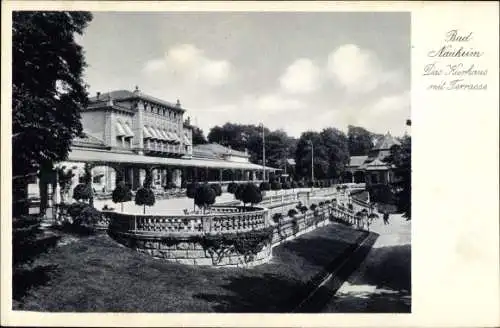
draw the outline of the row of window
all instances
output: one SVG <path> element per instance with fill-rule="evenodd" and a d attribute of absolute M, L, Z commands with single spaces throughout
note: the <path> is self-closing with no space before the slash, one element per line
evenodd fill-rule
<path fill-rule="evenodd" d="M 182 114 L 173 111 L 169 109 L 156 106 L 146 105 L 145 110 L 146 113 L 150 113 L 166 117 L 170 120 L 176 121 L 182 119 Z"/>

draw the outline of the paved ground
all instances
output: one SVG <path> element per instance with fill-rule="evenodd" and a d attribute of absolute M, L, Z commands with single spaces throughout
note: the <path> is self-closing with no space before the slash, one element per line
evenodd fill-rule
<path fill-rule="evenodd" d="M 399 215 L 391 215 L 389 225 L 384 225 L 381 218 L 370 226 L 370 230 L 381 234 L 364 261 L 355 273 L 350 276 L 323 310 L 323 312 L 368 312 L 375 313 L 402 312 L 411 312 L 411 221 L 407 221 Z"/>

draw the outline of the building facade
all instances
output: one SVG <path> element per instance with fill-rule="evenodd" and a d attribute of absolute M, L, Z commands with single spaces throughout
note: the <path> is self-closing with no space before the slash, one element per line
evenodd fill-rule
<path fill-rule="evenodd" d="M 379 139 L 371 150 L 368 155 L 362 156 L 351 156 L 349 165 L 347 167 L 347 171 L 344 177 L 344 182 L 351 183 L 366 183 L 366 185 L 388 184 L 394 181 L 395 178 L 393 170 L 395 168 L 384 160 L 391 154 L 391 149 L 396 146 L 400 146 L 400 142 L 388 132 L 388 133 Z"/>

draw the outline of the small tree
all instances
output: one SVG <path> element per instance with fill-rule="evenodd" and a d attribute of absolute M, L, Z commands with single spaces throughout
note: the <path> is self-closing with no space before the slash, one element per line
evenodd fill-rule
<path fill-rule="evenodd" d="M 283 217 L 283 214 L 281 213 L 275 213 L 274 215 L 273 213 L 272 220 L 277 224 L 279 224 Z"/>
<path fill-rule="evenodd" d="M 216 196 L 220 196 L 222 193 L 222 188 L 220 184 L 212 184 L 211 187 L 215 192 L 216 194 Z"/>
<path fill-rule="evenodd" d="M 151 171 L 150 170 L 146 170 L 146 176 L 142 188 L 138 189 L 135 198 L 135 204 L 141 206 L 142 204 L 143 208 L 143 214 L 147 213 L 146 212 L 145 207 L 148 206 L 153 206 L 155 203 L 155 196 L 153 190 L 151 189 L 152 179 Z"/>
<path fill-rule="evenodd" d="M 240 199 L 243 203 L 245 207 L 247 203 L 254 205 L 261 202 L 263 198 L 262 193 L 258 187 L 252 183 L 248 183 L 243 185 L 242 185 L 240 197 Z"/>
<path fill-rule="evenodd" d="M 229 183 L 227 190 L 228 193 L 230 193 L 234 195 L 236 191 L 237 187 L 238 189 L 238 184 L 234 182 L 230 182 L 232 183 Z"/>
<path fill-rule="evenodd" d="M 93 197 L 94 199 L 92 184 L 92 175 L 91 168 L 90 164 L 86 163 L 84 167 L 84 173 L 83 180 L 83 184 L 87 185 L 90 192 L 90 197 L 88 198 L 90 206 L 91 205 L 93 205 Z"/>
<path fill-rule="evenodd" d="M 121 210 L 123 213 L 123 202 L 127 202 L 132 200 L 132 193 L 131 191 L 126 184 L 122 181 L 120 181 L 115 188 L 112 193 L 112 201 L 115 203 L 121 203 Z"/>
<path fill-rule="evenodd" d="M 63 166 L 56 169 L 57 173 L 58 181 L 60 188 L 60 193 L 62 202 L 65 203 L 67 199 L 67 195 L 68 195 L 71 184 L 72 179 L 75 175 L 72 170 L 73 169 L 70 169 L 66 171 L 65 168 L 67 167 Z"/>
<path fill-rule="evenodd" d="M 287 214 L 288 216 L 292 218 L 296 216 L 295 215 L 299 214 L 298 213 L 297 210 L 293 209 L 290 209 Z"/>
<path fill-rule="evenodd" d="M 279 189 L 280 191 L 282 188 L 282 184 L 277 181 L 273 181 L 271 184 L 271 189 L 276 191 L 276 195 Z"/>
<path fill-rule="evenodd" d="M 261 182 L 259 187 L 261 191 L 266 191 L 270 190 L 270 186 L 269 182 L 263 181 L 265 182 Z"/>
<path fill-rule="evenodd" d="M 86 184 L 82 183 L 76 186 L 73 191 L 73 198 L 78 201 L 88 201 L 92 198 L 93 192 L 90 186 Z"/>
<path fill-rule="evenodd" d="M 203 213 L 205 213 L 205 210 L 215 203 L 216 195 L 216 193 L 212 187 L 211 187 L 207 184 L 203 184 L 196 189 L 194 197 L 194 201 L 197 206 L 203 209 Z"/>

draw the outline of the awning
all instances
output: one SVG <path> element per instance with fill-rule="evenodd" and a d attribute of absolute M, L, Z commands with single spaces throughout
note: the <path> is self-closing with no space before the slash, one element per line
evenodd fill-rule
<path fill-rule="evenodd" d="M 149 130 L 145 125 L 143 128 L 143 138 L 147 139 L 147 138 L 151 139 L 153 137 Z"/>
<path fill-rule="evenodd" d="M 176 143 L 180 143 L 181 141 L 181 140 L 177 133 L 173 132 L 172 134 L 173 140 Z"/>
<path fill-rule="evenodd" d="M 105 151 L 86 149 L 74 149 L 69 153 L 67 162 L 83 162 L 107 164 L 112 163 L 139 164 L 152 164 L 188 167 L 199 167 L 218 168 L 237 169 L 260 170 L 264 168 L 260 165 L 250 163 L 234 162 L 222 160 L 196 159 L 198 158 L 170 158 L 140 155 L 131 153 L 120 153 L 109 151 Z M 266 170 L 271 171 L 280 170 L 272 167 L 266 167 Z"/>
<path fill-rule="evenodd" d="M 169 135 L 168 134 L 165 130 L 159 130 L 163 137 L 165 138 L 163 139 L 169 141 L 170 139 Z"/>
<path fill-rule="evenodd" d="M 125 130 L 122 125 L 118 122 L 116 122 L 115 125 L 115 133 L 117 137 L 127 136 Z"/>
<path fill-rule="evenodd" d="M 153 139 L 159 139 L 158 134 L 157 136 L 156 130 L 152 127 L 148 127 L 149 132 L 150 132 L 152 140 Z"/>
<path fill-rule="evenodd" d="M 165 140 L 165 137 L 164 136 L 159 129 L 155 128 L 150 128 L 155 130 L 153 131 L 156 133 L 157 137 L 157 139 L 161 140 Z"/>
<path fill-rule="evenodd" d="M 187 145 L 192 145 L 192 144 L 188 137 L 186 136 L 184 136 L 184 144 Z"/>
<path fill-rule="evenodd" d="M 132 130 L 128 124 L 126 122 L 123 126 L 124 129 L 127 137 L 134 137 L 134 134 Z"/>

